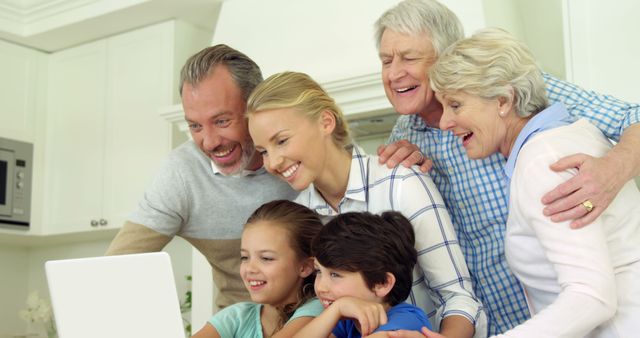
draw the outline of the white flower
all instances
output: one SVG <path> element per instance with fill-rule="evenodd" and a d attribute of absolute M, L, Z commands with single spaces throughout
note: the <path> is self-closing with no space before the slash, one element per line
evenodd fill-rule
<path fill-rule="evenodd" d="M 26 305 L 27 303 L 27 308 L 23 310 L 19 311 L 19 316 L 24 320 L 31 323 L 40 322 L 45 324 L 51 321 L 52 311 L 51 307 L 48 301 L 44 299 L 40 298 L 38 290 L 37 290 L 30 293 L 27 298 Z"/>

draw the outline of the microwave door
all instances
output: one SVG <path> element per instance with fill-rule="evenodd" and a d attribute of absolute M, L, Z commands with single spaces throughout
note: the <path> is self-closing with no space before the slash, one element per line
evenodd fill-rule
<path fill-rule="evenodd" d="M 15 162 L 14 153 L 6 150 L 0 149 L 0 216 L 11 216 L 12 214 L 13 187 L 14 167 Z"/>

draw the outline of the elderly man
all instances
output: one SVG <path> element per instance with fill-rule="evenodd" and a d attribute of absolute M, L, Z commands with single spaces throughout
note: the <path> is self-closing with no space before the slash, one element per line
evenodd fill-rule
<path fill-rule="evenodd" d="M 468 160 L 459 138 L 438 128 L 443 106 L 434 97 L 427 74 L 430 67 L 445 48 L 463 37 L 463 29 L 457 17 L 446 7 L 434 0 L 405 0 L 383 14 L 376 23 L 376 36 L 382 68 L 382 78 L 386 94 L 396 111 L 401 114 L 390 138 L 390 142 L 400 141 L 379 149 L 380 161 L 395 165 L 408 155 L 407 141 L 417 145 L 429 158 L 428 164 L 433 164 L 432 175 L 451 213 L 458 237 L 473 279 L 475 292 L 484 304 L 489 320 L 489 333 L 494 334 L 506 331 L 527 319 L 529 312 L 523 292 L 517 280 L 509 270 L 504 255 L 504 235 L 507 216 L 507 187 L 503 178 L 504 157 L 498 154 L 483 160 Z M 625 183 L 640 173 L 640 106 L 626 103 L 592 92 L 587 92 L 573 85 L 545 75 L 550 102 L 562 101 L 567 105 L 570 113 L 587 119 L 599 128 L 608 137 L 620 141 L 604 158 L 594 158 L 579 154 L 562 159 L 553 166 L 554 171 L 577 167 L 579 174 L 547 194 L 542 202 L 548 204 L 545 214 L 555 221 L 573 220 L 572 226 L 579 227 L 588 224 L 600 215 Z M 454 312 L 443 316 L 464 318 L 467 322 L 449 328 L 446 318 L 440 332 L 447 336 L 468 336 L 473 318 L 465 318 Z"/>

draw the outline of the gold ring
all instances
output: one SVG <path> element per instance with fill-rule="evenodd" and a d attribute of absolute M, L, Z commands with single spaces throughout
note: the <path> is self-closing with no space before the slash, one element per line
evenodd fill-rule
<path fill-rule="evenodd" d="M 422 153 L 420 152 L 418 152 L 419 156 L 419 158 L 417 162 L 415 163 L 418 165 L 422 165 L 424 163 L 425 159 Z"/>
<path fill-rule="evenodd" d="M 586 209 L 587 213 L 591 212 L 593 210 L 594 206 L 590 200 L 585 200 L 582 204 L 582 206 Z"/>

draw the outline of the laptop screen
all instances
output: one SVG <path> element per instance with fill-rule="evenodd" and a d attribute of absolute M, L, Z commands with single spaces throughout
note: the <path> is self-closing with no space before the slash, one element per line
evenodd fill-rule
<path fill-rule="evenodd" d="M 44 264 L 59 338 L 135 338 L 145 337 L 164 338 L 185 338 L 177 293 L 169 255 L 164 252 L 49 261 Z"/>

